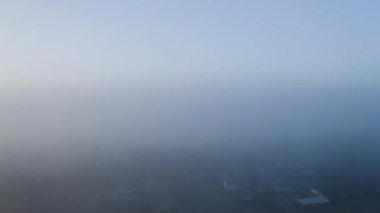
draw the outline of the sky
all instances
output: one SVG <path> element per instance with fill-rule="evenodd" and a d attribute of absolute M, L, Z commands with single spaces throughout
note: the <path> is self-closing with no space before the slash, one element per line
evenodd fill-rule
<path fill-rule="evenodd" d="M 179 1 L 166 0 L 148 1 L 91 1 L 87 0 L 75 1 L 57 1 L 37 0 L 33 1 L 13 0 L 1 0 L 0 5 L 0 68 L 2 91 L 12 88 L 28 90 L 32 87 L 86 88 L 119 86 L 136 90 L 140 90 L 164 87 L 168 88 L 208 86 L 237 87 L 244 85 L 260 88 L 272 88 L 295 85 L 312 85 L 316 87 L 377 87 L 379 81 L 380 29 L 378 25 L 380 18 L 380 2 L 373 0 L 332 0 L 310 1 L 297 0 L 283 1 L 278 0 L 264 1 L 213 1 L 209 0 Z"/>
<path fill-rule="evenodd" d="M 44 155 L 62 153 L 66 158 L 79 143 L 84 150 L 130 143 L 151 144 L 164 141 L 168 144 L 205 144 L 209 142 L 232 144 L 237 141 L 282 141 L 286 140 L 307 141 L 312 138 L 335 138 L 342 137 L 371 139 L 373 135 L 379 135 L 380 84 L 380 26 L 380 5 L 379 1 L 329 0 L 312 1 L 298 0 L 247 1 L 197 0 L 188 1 L 160 0 L 154 1 L 80 0 L 55 1 L 39 0 L 1 0 L 0 8 L 0 144 L 3 156 L 13 156 L 17 153 L 36 153 Z"/>

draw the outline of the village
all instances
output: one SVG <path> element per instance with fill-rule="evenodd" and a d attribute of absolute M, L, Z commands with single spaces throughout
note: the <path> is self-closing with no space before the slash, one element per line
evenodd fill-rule
<path fill-rule="evenodd" d="M 223 186 L 226 191 L 241 196 L 241 199 L 255 210 L 260 210 L 274 212 L 310 212 L 308 211 L 316 212 L 325 210 L 330 203 L 329 198 L 313 187 L 310 181 L 313 171 L 307 170 L 304 174 L 305 179 L 301 182 L 292 184 L 268 184 L 258 188 L 254 188 L 249 185 L 249 183 L 240 178 L 227 178 L 223 179 Z"/>
<path fill-rule="evenodd" d="M 227 212 L 278 213 L 301 213 L 305 212 L 320 213 L 337 213 L 344 209 L 366 209 L 362 206 L 367 205 L 369 209 L 378 209 L 376 202 L 380 200 L 380 192 L 376 185 L 342 180 L 338 183 L 335 179 L 323 178 L 313 169 L 296 170 L 300 172 L 279 172 L 269 164 L 265 167 L 248 167 L 244 173 L 234 172 L 228 172 L 225 168 L 212 163 L 208 160 L 199 158 L 197 162 L 193 159 L 165 157 L 155 161 L 155 166 L 149 171 L 143 172 L 145 176 L 134 180 L 125 181 L 116 185 L 102 200 L 98 200 L 96 209 L 100 209 L 99 204 L 106 203 L 107 208 L 127 209 L 131 212 L 204 212 Z M 203 160 L 204 164 L 197 164 Z"/>

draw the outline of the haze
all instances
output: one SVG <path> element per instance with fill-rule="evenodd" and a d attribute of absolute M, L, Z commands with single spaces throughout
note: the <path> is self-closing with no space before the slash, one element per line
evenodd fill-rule
<path fill-rule="evenodd" d="M 259 164 L 256 158 L 271 159 L 294 158 L 297 165 L 290 163 L 286 167 L 289 171 L 313 169 L 329 176 L 332 169 L 341 168 L 341 176 L 359 174 L 364 182 L 370 180 L 380 184 L 377 164 L 380 134 L 380 41 L 380 3 L 376 1 L 331 0 L 313 1 L 292 0 L 288 1 L 170 1 L 88 1 L 18 1 L 2 0 L 0 4 L 0 162 L 1 184 L 8 187 L 0 197 L 9 200 L 0 202 L 0 209 L 9 212 L 26 211 L 16 204 L 21 200 L 31 206 L 28 212 L 53 212 L 49 207 L 35 204 L 46 200 L 31 201 L 24 192 L 22 196 L 13 191 L 28 190 L 21 177 L 53 179 L 63 186 L 74 176 L 88 180 L 96 173 L 108 173 L 115 185 L 128 175 L 146 180 L 146 173 L 133 171 L 150 171 L 148 179 L 156 174 L 149 168 L 157 166 L 153 156 L 165 156 L 164 164 L 179 173 L 178 167 L 166 165 L 189 155 L 189 167 L 211 162 L 217 170 L 208 170 L 207 178 L 218 177 L 231 173 L 250 173 L 248 162 Z M 71 201 L 61 202 L 49 200 L 52 205 L 64 206 L 54 212 L 94 212 L 104 207 L 89 208 Z M 158 210 L 131 208 L 129 212 L 153 212 Z M 132 163 L 132 172 L 125 174 L 123 169 Z M 54 194 L 64 194 L 61 190 L 53 187 Z M 82 191 L 99 190 L 95 187 L 89 186 Z M 22 179 L 14 185 L 8 182 L 18 178 Z M 231 204 L 231 213 L 239 208 Z M 80 199 L 94 199 L 84 194 Z M 178 211 L 191 208 L 177 207 Z M 218 208 L 207 207 L 212 212 Z M 370 207 L 375 212 L 380 207 Z M 356 165 L 355 169 L 344 166 Z"/>

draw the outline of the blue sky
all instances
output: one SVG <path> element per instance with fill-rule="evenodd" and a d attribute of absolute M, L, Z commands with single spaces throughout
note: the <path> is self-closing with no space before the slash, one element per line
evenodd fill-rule
<path fill-rule="evenodd" d="M 188 84 L 195 87 L 198 83 L 209 84 L 249 84 L 274 87 L 281 84 L 349 85 L 366 86 L 377 85 L 379 81 L 380 53 L 380 3 L 376 1 L 330 0 L 312 1 L 291 0 L 287 1 L 173 1 L 169 0 L 153 1 L 36 1 L 15 1 L 5 0 L 0 3 L 0 33 L 1 56 L 0 60 L 1 84 L 19 87 L 27 85 L 96 85 L 101 84 L 112 85 L 116 84 L 141 86 L 181 84 Z"/>

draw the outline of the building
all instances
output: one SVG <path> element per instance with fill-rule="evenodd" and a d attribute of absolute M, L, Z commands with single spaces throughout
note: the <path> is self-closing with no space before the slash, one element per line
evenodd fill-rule
<path fill-rule="evenodd" d="M 304 198 L 299 198 L 297 199 L 297 203 L 302 206 L 311 206 L 316 205 L 314 206 L 321 205 L 322 205 L 330 203 L 330 202 L 325 196 L 321 195 L 315 195 L 317 196 L 313 196 Z"/>
<path fill-rule="evenodd" d="M 320 192 L 313 188 L 310 188 L 309 194 L 303 197 L 295 199 L 297 204 L 301 209 L 309 209 L 320 208 L 326 206 L 330 203 L 330 200 L 320 193 Z"/>
<path fill-rule="evenodd" d="M 223 181 L 223 186 L 225 190 L 230 191 L 242 190 L 248 188 L 248 186 L 244 180 L 237 178 L 225 178 Z"/>

